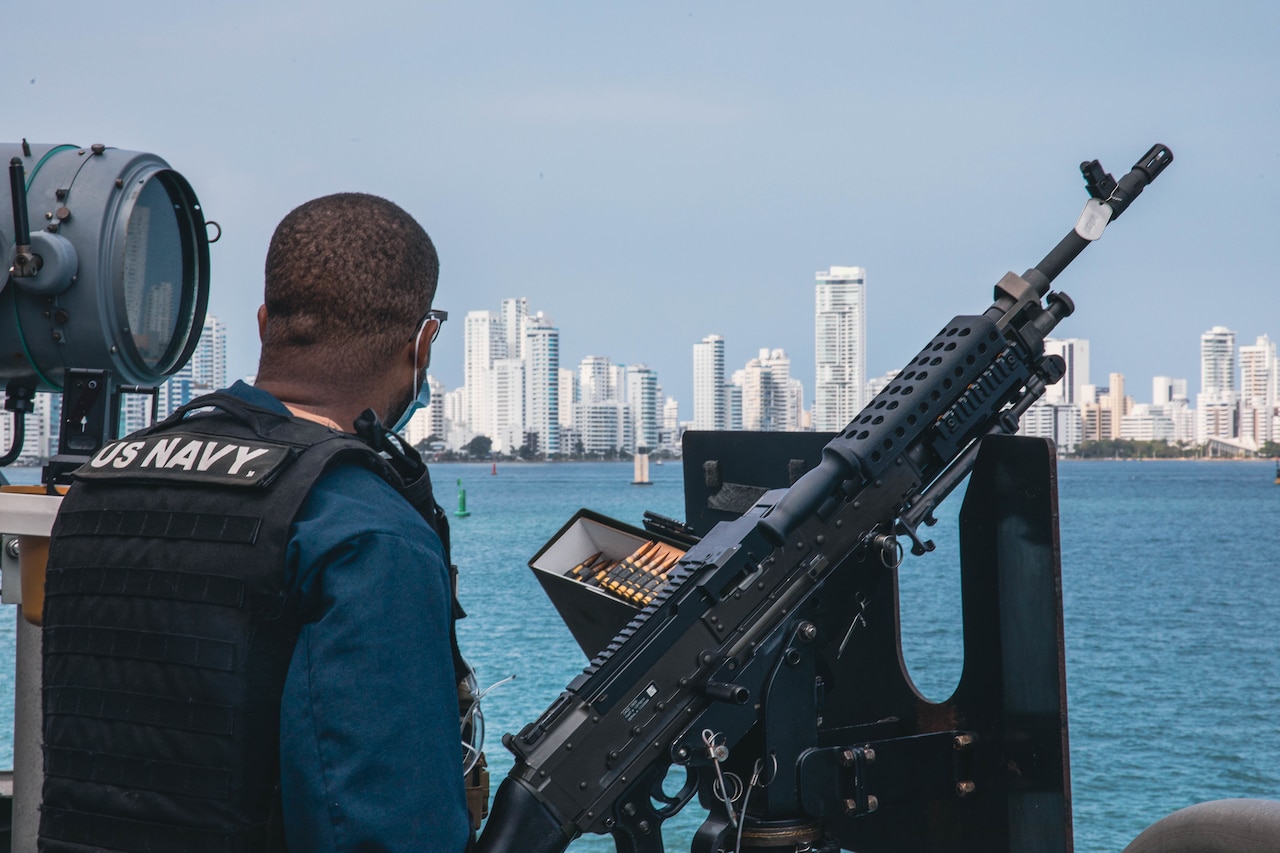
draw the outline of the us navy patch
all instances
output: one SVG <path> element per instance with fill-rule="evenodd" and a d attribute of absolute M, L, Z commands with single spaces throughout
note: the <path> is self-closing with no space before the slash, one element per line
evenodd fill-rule
<path fill-rule="evenodd" d="M 193 433 L 166 433 L 141 439 L 123 439 L 107 443 L 91 460 L 73 473 L 77 479 L 92 480 L 103 479 L 160 480 L 240 486 L 264 486 L 293 459 L 294 449 L 290 446 L 255 440 L 228 439 Z"/>

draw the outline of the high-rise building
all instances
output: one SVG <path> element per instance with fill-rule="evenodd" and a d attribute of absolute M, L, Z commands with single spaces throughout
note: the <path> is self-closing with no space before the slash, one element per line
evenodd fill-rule
<path fill-rule="evenodd" d="M 1240 434 L 1239 394 L 1236 379 L 1236 355 L 1235 332 L 1222 326 L 1216 326 L 1201 335 L 1201 389 L 1196 399 L 1197 427 L 1197 442 L 1204 443 L 1211 438 L 1237 439 Z"/>
<path fill-rule="evenodd" d="M 668 397 L 662 407 L 662 426 L 660 436 L 660 445 L 669 450 L 673 451 L 679 448 L 681 433 L 679 418 L 679 404 L 675 398 Z"/>
<path fill-rule="evenodd" d="M 1045 354 L 1062 357 L 1064 364 L 1064 375 L 1058 382 L 1047 387 L 1044 395 L 1020 418 L 1020 434 L 1052 439 L 1060 452 L 1070 454 L 1082 439 L 1103 440 L 1111 438 L 1113 431 L 1119 428 L 1121 417 L 1118 413 L 1113 418 L 1109 413 L 1116 401 L 1108 398 L 1099 403 L 1094 387 L 1089 383 L 1089 341 L 1082 339 L 1064 339 L 1046 338 L 1044 342 Z M 1116 382 L 1113 374 L 1113 385 L 1120 396 L 1119 407 L 1123 408 L 1123 376 Z M 1108 414 L 1100 413 L 1105 408 Z"/>
<path fill-rule="evenodd" d="M 625 367 L 625 401 L 630 407 L 634 423 L 633 428 L 635 447 L 629 449 L 633 451 L 641 445 L 651 451 L 658 447 L 660 422 L 659 403 L 660 398 L 656 372 L 644 364 L 636 364 Z"/>
<path fill-rule="evenodd" d="M 570 368 L 561 367 L 559 382 L 559 412 L 561 430 L 573 428 L 572 414 L 574 404 L 580 400 L 580 388 L 578 376 L 575 371 Z M 562 450 L 569 449 L 562 445 Z"/>
<path fill-rule="evenodd" d="M 1236 377 L 1236 336 L 1234 331 L 1221 326 L 1216 326 L 1201 335 L 1201 393 L 1237 392 Z"/>
<path fill-rule="evenodd" d="M 1153 380 L 1153 389 L 1152 398 L 1153 404 L 1162 406 L 1179 403 L 1185 407 L 1188 403 L 1188 393 L 1187 380 L 1183 378 L 1175 378 L 1167 376 L 1155 376 Z"/>
<path fill-rule="evenodd" d="M 831 266 L 828 271 L 815 273 L 815 356 L 816 374 L 813 415 L 813 427 L 819 431 L 837 431 L 843 429 L 863 407 L 866 382 L 866 273 L 864 268 Z"/>
<path fill-rule="evenodd" d="M 526 308 L 522 349 L 525 368 L 525 413 L 524 422 L 527 442 L 536 454 L 545 456 L 560 453 L 560 389 L 559 330 L 543 312 L 530 316 Z"/>
<path fill-rule="evenodd" d="M 505 357 L 516 358 L 525 358 L 525 353 L 523 348 L 525 343 L 524 335 L 526 322 L 529 315 L 527 298 L 522 297 L 517 298 L 508 298 L 501 301 L 500 314 L 503 342 L 502 347 Z"/>
<path fill-rule="evenodd" d="M 1162 441 L 1168 443 L 1175 441 L 1175 423 L 1163 407 L 1138 403 L 1121 419 L 1120 438 L 1135 441 Z"/>
<path fill-rule="evenodd" d="M 1241 373 L 1241 395 L 1243 399 L 1253 401 L 1259 406 L 1274 404 L 1277 395 L 1276 346 L 1266 334 L 1258 337 L 1254 346 L 1244 345 L 1239 348 Z"/>
<path fill-rule="evenodd" d="M 456 450 L 462 449 L 475 435 L 467 429 L 467 390 L 464 386 L 445 393 L 443 397 L 442 404 L 445 431 L 441 434 L 450 448 Z"/>
<path fill-rule="evenodd" d="M 801 431 L 807 431 L 812 429 L 811 423 L 808 419 L 805 406 L 804 384 L 797 378 L 793 376 L 788 380 L 787 395 L 787 408 L 786 423 L 791 424 L 787 429 Z"/>
<path fill-rule="evenodd" d="M 1125 395 L 1125 382 L 1123 373 L 1110 373 L 1109 378 L 1108 394 L 1106 404 L 1112 413 L 1111 425 L 1113 430 L 1109 438 L 1116 439 L 1121 437 L 1122 418 L 1130 413 L 1133 403 L 1132 398 Z"/>
<path fill-rule="evenodd" d="M 590 403 L 604 402 L 618 398 L 618 390 L 614 384 L 614 374 L 612 362 L 605 356 L 587 356 L 580 362 L 578 374 L 579 390 L 579 398 L 581 402 Z"/>
<path fill-rule="evenodd" d="M 404 431 L 404 437 L 412 445 L 416 446 L 434 437 L 437 440 L 442 440 L 446 437 L 445 412 L 444 413 L 446 395 L 443 383 L 434 376 L 428 375 L 426 381 L 430 387 L 430 401 L 426 407 L 417 411 L 410 419 Z"/>
<path fill-rule="evenodd" d="M 1254 345 L 1239 347 L 1241 374 L 1241 438 L 1251 438 L 1258 447 L 1274 439 L 1273 422 L 1278 399 L 1277 347 L 1267 335 L 1259 336 Z"/>
<path fill-rule="evenodd" d="M 501 358 L 494 361 L 490 373 L 491 408 L 493 418 L 489 433 L 483 433 L 492 439 L 493 452 L 506 453 L 518 450 L 525 444 L 525 364 L 520 358 Z"/>
<path fill-rule="evenodd" d="M 1041 398 L 1026 411 L 1021 418 L 1019 431 L 1021 435 L 1052 439 L 1059 453 L 1072 454 L 1081 440 L 1084 426 L 1080 405 L 1064 403 L 1053 403 Z"/>
<path fill-rule="evenodd" d="M 464 381 L 467 392 L 467 404 L 466 423 L 468 431 L 473 435 L 482 435 L 492 439 L 495 426 L 493 387 L 493 369 L 495 360 L 506 357 L 506 343 L 500 318 L 492 312 L 485 310 L 469 311 L 465 318 L 464 333 Z"/>
<path fill-rule="evenodd" d="M 795 398 L 796 388 L 790 375 L 790 360 L 783 349 L 760 349 L 758 357 L 749 360 L 742 373 L 742 428 L 751 431 L 791 431 L 798 428 L 799 416 Z"/>
<path fill-rule="evenodd" d="M 724 354 L 724 338 L 718 335 L 709 335 L 693 346 L 693 430 L 721 430 L 729 428 L 726 393 Z"/>
<path fill-rule="evenodd" d="M 1086 401 L 1082 398 L 1082 387 L 1090 384 L 1089 341 L 1084 339 L 1064 339 L 1046 338 L 1044 342 L 1045 355 L 1058 355 L 1063 359 L 1065 367 L 1063 377 L 1056 383 L 1047 387 L 1043 400 L 1053 404 L 1079 404 Z"/>
<path fill-rule="evenodd" d="M 1167 376 L 1155 376 L 1152 382 L 1152 412 L 1167 417 L 1174 426 L 1170 443 L 1194 442 L 1196 435 L 1195 414 L 1189 405 L 1188 394 L 1188 384 L 1186 378 L 1175 378 Z"/>
<path fill-rule="evenodd" d="M 579 436 L 582 452 L 590 454 L 603 454 L 626 450 L 634 445 L 635 440 L 632 431 L 632 416 L 629 407 L 621 401 L 612 400 L 597 403 L 583 402 L 574 405 L 574 424 Z"/>

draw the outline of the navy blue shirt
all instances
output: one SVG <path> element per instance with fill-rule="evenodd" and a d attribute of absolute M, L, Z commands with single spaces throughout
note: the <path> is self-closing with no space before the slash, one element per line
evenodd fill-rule
<path fill-rule="evenodd" d="M 382 478 L 362 467 L 338 464 L 319 478 L 298 514 L 287 551 L 286 583 L 299 594 L 303 624 L 286 679 L 281 708 L 281 771 L 286 836 L 290 850 L 300 853 L 351 851 L 413 851 L 417 853 L 456 853 L 465 847 L 470 832 L 463 785 L 458 703 L 449 636 L 452 595 L 440 540 L 416 511 Z M 227 392 L 262 408 L 286 412 L 280 401 L 263 391 L 238 382 Z"/>

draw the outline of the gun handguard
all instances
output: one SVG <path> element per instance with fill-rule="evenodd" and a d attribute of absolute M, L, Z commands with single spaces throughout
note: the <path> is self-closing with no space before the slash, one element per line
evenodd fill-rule
<path fill-rule="evenodd" d="M 1117 216 L 1173 157 L 1166 147 L 1157 145 L 1118 183 L 1093 163 L 1082 166 L 1093 198 L 1077 226 L 1041 263 L 1021 277 L 1009 272 L 997 285 L 994 303 L 981 315 L 955 317 L 824 450 L 820 464 L 788 489 L 768 493 L 743 517 L 717 525 L 673 568 L 668 586 L 585 669 L 538 720 L 503 741 L 518 759 L 497 793 L 494 811 L 480 839 L 478 853 L 559 853 L 581 833 L 613 833 L 619 853 L 662 853 L 661 824 L 692 797 L 696 778 L 715 765 L 717 747 L 733 747 L 757 723 L 757 705 L 772 673 L 796 642 L 813 641 L 813 625 L 798 622 L 794 614 L 817 596 L 834 573 L 879 569 L 867 553 L 892 554 L 898 533 L 910 536 L 918 554 L 932 545 L 919 540 L 915 528 L 968 473 L 983 435 L 1016 432 L 1018 418 L 1062 373 L 1061 359 L 1044 356 L 1043 340 L 1074 307 L 1067 296 L 1048 292 L 1048 284 L 1100 231 L 1096 221 Z M 664 795 L 660 783 L 672 763 L 686 767 L 691 780 L 677 796 Z"/>

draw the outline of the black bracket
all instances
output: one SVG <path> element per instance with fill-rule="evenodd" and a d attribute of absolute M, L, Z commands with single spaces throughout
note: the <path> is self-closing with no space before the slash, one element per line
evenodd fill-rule
<path fill-rule="evenodd" d="M 1101 201 L 1107 201 L 1118 184 L 1111 174 L 1105 171 L 1097 159 L 1090 161 L 1082 162 L 1080 168 L 1086 183 L 1086 188 L 1090 196 Z"/>

